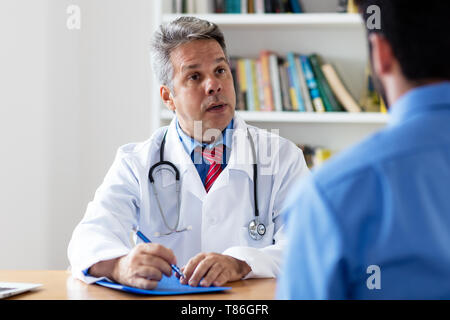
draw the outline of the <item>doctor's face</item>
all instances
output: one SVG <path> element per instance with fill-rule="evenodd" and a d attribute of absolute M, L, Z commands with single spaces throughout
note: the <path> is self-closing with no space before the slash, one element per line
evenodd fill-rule
<path fill-rule="evenodd" d="M 218 42 L 214 40 L 194 40 L 178 47 L 171 52 L 171 60 L 174 72 L 173 79 L 173 91 L 170 95 L 166 92 L 168 88 L 161 87 L 161 95 L 168 108 L 176 112 L 181 128 L 188 134 L 197 140 L 202 141 L 205 130 L 212 129 L 224 130 L 234 116 L 235 104 L 236 100 L 232 74 L 224 53 Z M 194 121 L 201 121 L 202 129 L 202 137 L 198 136 L 199 132 L 195 131 L 196 136 L 194 136 Z"/>

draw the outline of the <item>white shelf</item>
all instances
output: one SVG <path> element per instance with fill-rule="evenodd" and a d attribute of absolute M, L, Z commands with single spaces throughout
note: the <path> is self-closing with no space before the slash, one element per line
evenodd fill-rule
<path fill-rule="evenodd" d="M 350 123 L 359 124 L 386 124 L 389 116 L 387 114 L 377 113 L 353 113 L 341 112 L 319 113 L 297 112 L 268 112 L 236 111 L 246 122 L 285 123 L 331 123 L 338 124 L 336 123 L 346 124 Z M 173 113 L 166 109 L 161 110 L 161 119 L 166 120 L 171 120 L 173 117 Z"/>
<path fill-rule="evenodd" d="M 304 14 L 211 14 L 195 15 L 196 17 L 213 22 L 221 26 L 233 27 L 252 26 L 269 28 L 275 26 L 287 26 L 291 27 L 296 25 L 301 26 L 315 25 L 318 26 L 350 26 L 361 27 L 362 23 L 362 19 L 359 14 L 327 13 L 308 13 Z M 193 16 L 186 14 L 163 14 L 163 22 L 169 22 L 181 16 Z"/>

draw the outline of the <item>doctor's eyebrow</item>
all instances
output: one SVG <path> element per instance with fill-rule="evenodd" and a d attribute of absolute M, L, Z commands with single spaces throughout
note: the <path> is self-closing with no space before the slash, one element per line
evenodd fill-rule
<path fill-rule="evenodd" d="M 193 64 L 191 65 L 183 66 L 181 70 L 182 73 L 201 67 L 201 64 Z M 221 64 L 219 63 L 223 62 L 227 63 L 227 59 L 226 61 L 225 57 L 219 57 L 221 58 L 217 58 L 214 62 L 217 64 Z"/>

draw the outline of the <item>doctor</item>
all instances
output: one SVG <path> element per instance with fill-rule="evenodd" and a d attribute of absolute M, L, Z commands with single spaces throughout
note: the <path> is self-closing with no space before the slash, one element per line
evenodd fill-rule
<path fill-rule="evenodd" d="M 185 275 L 179 281 L 194 286 L 219 286 L 231 281 L 254 277 L 276 277 L 280 269 L 280 261 L 284 244 L 283 223 L 280 215 L 286 195 L 298 179 L 308 173 L 302 152 L 292 143 L 274 134 L 247 125 L 235 112 L 236 97 L 223 35 L 215 24 L 194 18 L 184 17 L 163 26 L 156 32 L 152 46 L 153 67 L 161 84 L 160 93 L 163 103 L 177 115 L 168 127 L 159 128 L 146 142 L 125 145 L 119 149 L 113 164 L 89 205 L 84 217 L 74 231 L 67 251 L 74 276 L 90 284 L 105 277 L 120 283 L 146 289 L 155 288 L 162 275 L 171 275 L 170 264 L 178 264 Z M 131 232 L 136 227 L 153 242 L 144 244 Z"/>

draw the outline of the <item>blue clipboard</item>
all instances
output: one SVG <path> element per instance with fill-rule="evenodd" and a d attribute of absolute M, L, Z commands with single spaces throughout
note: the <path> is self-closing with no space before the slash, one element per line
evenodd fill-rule
<path fill-rule="evenodd" d="M 178 278 L 174 274 L 170 277 L 163 275 L 163 278 L 159 282 L 156 288 L 152 290 L 148 290 L 131 287 L 108 281 L 109 280 L 101 280 L 96 282 L 96 284 L 113 289 L 131 293 L 139 294 L 144 295 L 172 295 L 191 294 L 202 293 L 217 292 L 221 291 L 230 290 L 232 287 L 213 287 L 215 286 L 207 287 L 193 287 L 188 285 L 184 285 L 180 283 Z"/>

